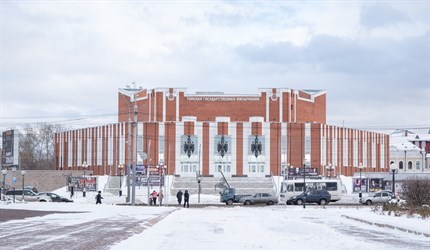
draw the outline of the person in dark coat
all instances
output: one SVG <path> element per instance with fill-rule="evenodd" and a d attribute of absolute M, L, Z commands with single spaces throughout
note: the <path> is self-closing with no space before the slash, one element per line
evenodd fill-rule
<path fill-rule="evenodd" d="M 98 194 L 96 196 L 96 204 L 102 204 L 101 199 L 103 199 L 103 197 L 101 195 L 101 191 L 98 191 Z"/>
<path fill-rule="evenodd" d="M 189 195 L 188 190 L 185 190 L 184 197 L 184 209 L 185 207 L 189 208 Z"/>
<path fill-rule="evenodd" d="M 70 185 L 70 199 L 72 199 L 74 195 L 74 186 L 72 185 Z"/>
<path fill-rule="evenodd" d="M 176 197 L 177 197 L 178 204 L 181 205 L 182 201 L 182 198 L 183 194 L 181 190 L 180 189 L 177 193 Z"/>

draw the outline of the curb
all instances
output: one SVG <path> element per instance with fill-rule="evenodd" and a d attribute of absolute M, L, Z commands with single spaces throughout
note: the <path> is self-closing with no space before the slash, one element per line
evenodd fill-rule
<path fill-rule="evenodd" d="M 345 215 L 341 215 L 341 217 L 342 217 L 356 221 L 367 224 L 385 228 L 396 229 L 401 231 L 404 232 L 412 233 L 418 235 L 423 235 L 426 237 L 430 237 L 430 234 L 416 231 L 396 226 L 386 224 L 373 222 L 357 218 L 352 217 Z"/>

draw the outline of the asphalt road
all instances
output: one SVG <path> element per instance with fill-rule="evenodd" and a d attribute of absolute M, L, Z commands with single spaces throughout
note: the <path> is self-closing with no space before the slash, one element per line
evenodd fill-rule
<path fill-rule="evenodd" d="M 61 212 L 39 211 L 22 210 L 0 209 L 1 218 L 0 229 L 0 234 L 1 250 L 30 249 L 34 250 L 65 249 L 107 249 L 115 243 L 126 239 L 134 234 L 139 233 L 161 220 L 163 216 L 158 216 L 145 220 L 127 220 L 122 217 L 116 217 L 97 219 L 80 223 L 73 223 L 69 225 L 62 225 L 41 219 L 35 220 L 22 220 L 26 218 L 51 214 L 60 213 L 68 214 L 70 212 Z"/>

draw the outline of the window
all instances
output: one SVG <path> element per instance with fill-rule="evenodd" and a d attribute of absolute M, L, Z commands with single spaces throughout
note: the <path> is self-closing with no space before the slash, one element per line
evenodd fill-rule
<path fill-rule="evenodd" d="M 337 191 L 337 183 L 335 182 L 333 183 L 326 183 L 326 189 L 329 191 Z"/>
<path fill-rule="evenodd" d="M 295 191 L 304 191 L 304 184 L 302 183 L 295 183 Z"/>
<path fill-rule="evenodd" d="M 163 136 L 159 136 L 158 146 L 159 150 L 159 157 L 160 161 L 163 161 L 164 163 L 165 147 L 165 137 Z"/>
<path fill-rule="evenodd" d="M 416 168 L 417 170 L 421 168 L 421 162 L 420 161 L 416 161 Z"/>
<path fill-rule="evenodd" d="M 408 169 L 412 169 L 412 161 L 409 161 L 408 164 Z"/>
<path fill-rule="evenodd" d="M 264 165 L 260 165 L 260 172 L 264 172 Z"/>
<path fill-rule="evenodd" d="M 388 193 L 382 193 L 383 198 L 384 197 L 388 197 L 389 196 Z"/>
<path fill-rule="evenodd" d="M 185 164 L 181 166 L 182 173 L 183 172 L 188 172 L 189 170 L 188 171 L 189 165 L 187 164 Z"/>
<path fill-rule="evenodd" d="M 403 161 L 399 161 L 399 169 L 403 169 Z"/>

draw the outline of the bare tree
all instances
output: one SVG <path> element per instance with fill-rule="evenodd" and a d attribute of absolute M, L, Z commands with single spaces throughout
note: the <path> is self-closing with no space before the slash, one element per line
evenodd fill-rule
<path fill-rule="evenodd" d="M 20 137 L 20 164 L 22 169 L 42 170 L 45 169 L 55 169 L 54 154 L 54 133 L 59 132 L 63 130 L 63 126 L 56 124 L 39 123 L 33 126 L 27 124 L 24 128 L 22 133 Z"/>
<path fill-rule="evenodd" d="M 410 179 L 405 181 L 403 184 L 403 193 L 408 203 L 411 207 L 420 207 L 425 204 L 430 205 L 430 180 L 426 179 L 422 179 L 414 178 L 415 179 Z"/>

